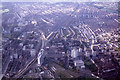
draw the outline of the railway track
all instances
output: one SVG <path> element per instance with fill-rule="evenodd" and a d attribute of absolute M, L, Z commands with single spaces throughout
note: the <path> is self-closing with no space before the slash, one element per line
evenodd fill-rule
<path fill-rule="evenodd" d="M 18 71 L 18 75 L 17 73 L 13 78 L 18 78 L 22 76 L 32 65 L 32 63 L 33 65 L 35 61 L 36 63 L 37 58 L 36 57 L 30 61 L 26 66 L 26 67 L 19 72 Z"/>

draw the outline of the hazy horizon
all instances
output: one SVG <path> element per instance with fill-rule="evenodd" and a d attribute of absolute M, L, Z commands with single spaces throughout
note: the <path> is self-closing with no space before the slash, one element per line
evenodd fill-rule
<path fill-rule="evenodd" d="M 120 0 L 1 0 L 1 2 L 119 2 Z"/>

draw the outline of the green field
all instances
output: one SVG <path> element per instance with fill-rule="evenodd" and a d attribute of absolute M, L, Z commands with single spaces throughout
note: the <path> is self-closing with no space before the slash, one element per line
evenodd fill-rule
<path fill-rule="evenodd" d="M 3 9 L 5 10 L 0 10 L 0 14 L 4 13 L 9 12 L 9 9 Z"/>

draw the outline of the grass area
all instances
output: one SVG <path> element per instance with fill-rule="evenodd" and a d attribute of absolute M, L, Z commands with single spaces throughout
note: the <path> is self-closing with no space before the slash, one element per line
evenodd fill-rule
<path fill-rule="evenodd" d="M 0 10 L 0 14 L 7 12 L 9 12 L 9 9 L 3 9 L 5 10 Z"/>
<path fill-rule="evenodd" d="M 86 65 L 93 65 L 89 62 L 86 62 Z"/>
<path fill-rule="evenodd" d="M 85 61 L 85 65 L 90 71 L 95 72 L 97 71 L 97 69 L 95 65 L 90 61 Z"/>
<path fill-rule="evenodd" d="M 107 8 L 102 9 L 105 10 L 109 12 L 116 13 L 118 13 L 118 11 Z"/>

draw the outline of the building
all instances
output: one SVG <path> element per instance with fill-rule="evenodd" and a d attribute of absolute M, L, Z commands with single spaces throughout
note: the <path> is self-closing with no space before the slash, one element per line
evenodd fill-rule
<path fill-rule="evenodd" d="M 44 61 L 44 56 L 45 58 L 44 53 L 44 49 L 41 49 L 38 55 L 38 59 L 37 57 L 38 61 L 38 65 L 41 66 Z"/>
<path fill-rule="evenodd" d="M 80 67 L 81 69 L 85 68 L 85 66 L 83 60 L 75 60 L 74 63 L 74 64 L 78 70 Z"/>
<path fill-rule="evenodd" d="M 13 53 L 13 57 L 16 59 L 18 59 L 18 54 L 16 52 L 14 55 Z"/>
<path fill-rule="evenodd" d="M 79 48 L 79 52 L 81 53 L 82 52 L 82 48 Z"/>
<path fill-rule="evenodd" d="M 74 47 L 71 51 L 71 56 L 72 58 L 76 58 L 78 55 L 78 49 L 77 49 Z"/>
<path fill-rule="evenodd" d="M 30 52 L 30 54 L 32 57 L 36 55 L 36 50 L 35 49 L 31 49 Z"/>
<path fill-rule="evenodd" d="M 85 54 L 86 57 L 90 57 L 91 53 L 88 51 L 86 51 Z"/>

